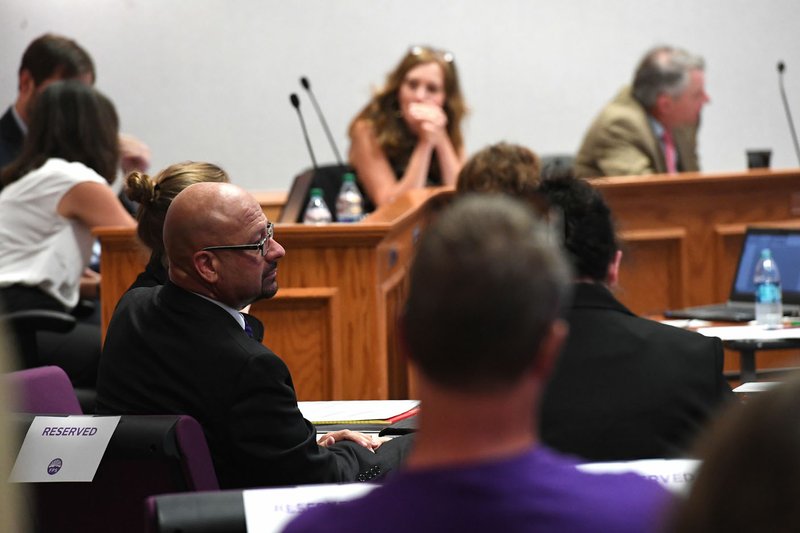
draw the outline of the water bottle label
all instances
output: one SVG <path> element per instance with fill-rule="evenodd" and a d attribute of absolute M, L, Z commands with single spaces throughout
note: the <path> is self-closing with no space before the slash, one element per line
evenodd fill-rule
<path fill-rule="evenodd" d="M 756 302 L 761 303 L 775 303 L 781 301 L 781 296 L 780 285 L 773 283 L 763 283 L 756 286 Z"/>

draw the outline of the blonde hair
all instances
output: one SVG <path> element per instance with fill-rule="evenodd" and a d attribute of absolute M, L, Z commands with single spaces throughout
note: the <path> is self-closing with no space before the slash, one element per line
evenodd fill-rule
<path fill-rule="evenodd" d="M 226 172 L 216 165 L 209 163 L 189 161 L 170 165 L 153 178 L 142 172 L 133 172 L 126 178 L 126 194 L 132 200 L 140 204 L 137 215 L 138 225 L 137 232 L 141 241 L 151 249 L 153 253 L 160 258 L 164 256 L 163 226 L 167 211 L 172 201 L 182 190 L 193 184 L 203 182 L 231 182 Z"/>

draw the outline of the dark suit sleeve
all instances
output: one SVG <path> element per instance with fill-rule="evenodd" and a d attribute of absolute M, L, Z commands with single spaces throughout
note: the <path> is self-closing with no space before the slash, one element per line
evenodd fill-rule
<path fill-rule="evenodd" d="M 369 479 L 384 473 L 396 465 L 398 455 L 388 453 L 394 447 L 390 446 L 384 454 L 377 454 L 355 443 L 346 440 L 328 448 L 317 446 L 315 429 L 311 423 L 303 418 L 297 406 L 295 393 L 287 367 L 282 360 L 270 352 L 266 355 L 259 354 L 251 357 L 243 368 L 236 386 L 235 399 L 229 421 L 233 459 L 232 472 L 235 479 L 225 485 L 253 486 L 343 482 Z"/>

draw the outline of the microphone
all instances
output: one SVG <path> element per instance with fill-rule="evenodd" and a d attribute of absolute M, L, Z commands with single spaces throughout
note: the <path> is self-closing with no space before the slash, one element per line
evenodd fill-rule
<path fill-rule="evenodd" d="M 300 101 L 296 93 L 290 93 L 290 102 L 297 112 L 301 126 L 303 134 L 315 173 L 318 169 L 318 167 L 314 153 L 307 131 L 300 107 Z"/>
<path fill-rule="evenodd" d="M 783 74 L 785 69 L 785 65 L 783 61 L 778 61 L 777 67 L 779 78 L 779 85 L 785 111 L 789 125 L 798 161 L 800 162 L 800 147 L 794 125 L 784 87 Z"/>
<path fill-rule="evenodd" d="M 344 166 L 343 162 L 327 123 L 315 97 L 308 80 L 305 76 L 300 78 L 300 82 L 302 86 L 308 93 L 316 112 L 325 132 L 336 158 L 337 162 L 340 166 Z"/>

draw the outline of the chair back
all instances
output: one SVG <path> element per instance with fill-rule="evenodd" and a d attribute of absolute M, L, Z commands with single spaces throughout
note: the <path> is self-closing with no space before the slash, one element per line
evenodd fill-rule
<path fill-rule="evenodd" d="M 299 223 L 303 221 L 304 212 L 310 198 L 310 190 L 315 187 L 323 190 L 323 197 L 335 221 L 336 217 L 336 200 L 340 191 L 344 174 L 349 172 L 353 173 L 354 169 L 347 165 L 335 165 L 319 166 L 316 170 L 312 168 L 304 171 L 295 177 L 291 187 L 285 204 L 278 218 L 278 222 L 285 223 Z M 362 192 L 364 200 L 364 212 L 367 213 L 373 210 L 368 199 Z"/>
<path fill-rule="evenodd" d="M 545 154 L 540 157 L 541 171 L 540 173 L 543 178 L 553 178 L 572 175 L 574 166 L 575 157 L 571 154 Z"/>
<path fill-rule="evenodd" d="M 158 494 L 219 489 L 207 444 L 198 422 L 191 417 L 183 415 L 123 415 L 111 439 L 92 482 L 85 483 L 59 482 L 29 484 L 35 496 L 36 509 L 31 521 L 37 531 L 65 531 L 131 533 L 145 531 L 145 499 Z M 33 415 L 16 415 L 19 430 L 23 436 L 33 419 Z"/>
<path fill-rule="evenodd" d="M 76 326 L 76 318 L 69 313 L 40 309 L 16 311 L 0 314 L 0 322 L 5 323 L 9 331 L 13 333 L 16 343 L 15 347 L 21 361 L 22 368 L 31 368 L 40 366 L 36 333 L 40 331 L 50 331 L 58 333 L 65 333 L 71 331 Z"/>
<path fill-rule="evenodd" d="M 247 529 L 242 489 L 224 491 L 184 494 L 168 494 L 149 497 L 146 502 L 147 528 L 148 533 L 246 533 Z"/>
<path fill-rule="evenodd" d="M 17 402 L 13 410 L 19 412 L 37 414 L 83 414 L 80 404 L 69 378 L 62 368 L 55 366 L 45 366 L 10 372 L 2 377 L 11 390 L 16 392 Z"/>

